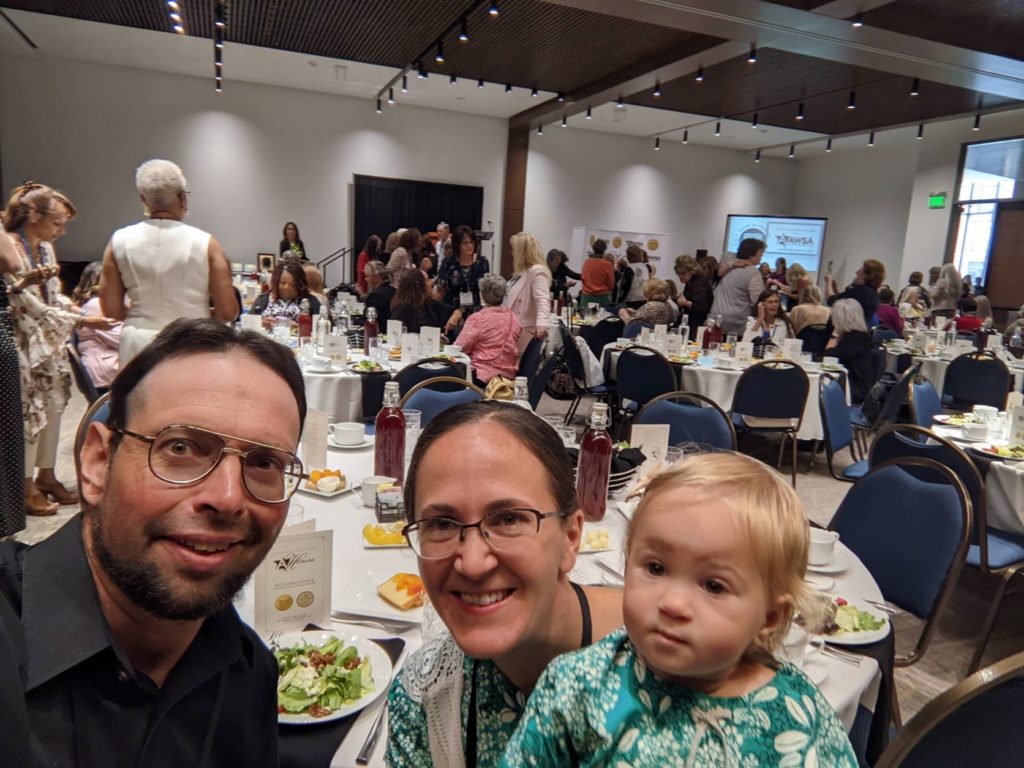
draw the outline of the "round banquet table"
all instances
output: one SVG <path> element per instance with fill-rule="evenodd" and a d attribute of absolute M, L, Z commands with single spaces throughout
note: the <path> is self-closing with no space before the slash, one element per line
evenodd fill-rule
<path fill-rule="evenodd" d="M 697 364 L 684 365 L 671 363 L 676 371 L 680 389 L 707 397 L 728 413 L 731 408 L 737 383 L 743 369 L 723 369 Z M 820 398 L 819 385 L 821 370 L 817 364 L 808 364 L 803 367 L 809 378 L 809 388 L 798 438 L 802 440 L 820 440 L 824 438 L 819 405 Z M 606 380 L 614 380 L 620 349 L 613 343 L 604 348 L 602 356 Z M 847 403 L 849 403 L 849 393 L 847 388 Z M 843 376 L 843 384 L 847 379 Z"/>
<path fill-rule="evenodd" d="M 370 621 L 403 622 L 401 636 L 407 644 L 399 663 L 422 644 L 422 608 L 403 613 L 383 602 L 376 594 L 376 586 L 398 572 L 418 572 L 417 560 L 409 548 L 364 549 L 360 531 L 365 524 L 376 522 L 372 508 L 363 505 L 357 491 L 326 498 L 300 490 L 291 501 L 303 508 L 303 525 L 315 524 L 317 530 L 333 530 L 332 610 L 353 622 L 362 617 Z M 868 726 L 878 707 L 878 719 L 888 714 L 887 701 L 878 694 L 885 690 L 878 664 L 872 656 L 863 656 L 857 666 L 822 655 L 828 677 L 819 687 L 837 712 L 852 739 L 866 742 Z M 584 524 L 584 533 L 602 529 L 609 534 L 610 550 L 580 554 L 570 578 L 579 583 L 621 587 L 622 560 L 621 547 L 626 526 L 629 506 L 610 500 L 604 521 Z M 834 593 L 852 599 L 882 600 L 880 590 L 862 563 L 840 544 L 847 557 L 848 569 L 835 577 Z M 351 768 L 378 711 L 384 706 L 384 696 L 360 712 L 329 763 L 333 767 Z M 327 448 L 328 468 L 343 470 L 350 485 L 373 473 L 373 447 L 349 450 Z M 254 611 L 250 584 L 235 603 L 243 619 L 252 623 Z M 309 765 L 291 739 L 290 756 L 282 752 L 280 765 L 285 768 Z M 386 726 L 371 759 L 370 766 L 383 766 Z M 338 629 L 349 631 L 353 625 L 334 620 Z M 385 637 L 388 633 L 369 629 L 372 637 Z"/>
<path fill-rule="evenodd" d="M 921 364 L 920 375 L 930 381 L 937 391 L 942 395 L 945 376 L 950 363 L 955 358 L 948 356 L 914 355 L 912 362 Z M 1013 381 L 1012 390 L 1020 392 L 1024 383 L 1024 362 L 1019 361 L 1008 366 Z M 907 354 L 906 350 L 898 351 L 886 350 L 886 371 L 895 374 L 898 370 L 898 358 L 903 354 Z"/>

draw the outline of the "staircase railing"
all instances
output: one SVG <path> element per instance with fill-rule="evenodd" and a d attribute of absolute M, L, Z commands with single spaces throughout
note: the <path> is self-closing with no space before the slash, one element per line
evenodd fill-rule
<path fill-rule="evenodd" d="M 324 277 L 325 286 L 329 289 L 340 284 L 354 282 L 354 251 L 352 247 L 344 246 L 315 263 L 321 271 Z"/>

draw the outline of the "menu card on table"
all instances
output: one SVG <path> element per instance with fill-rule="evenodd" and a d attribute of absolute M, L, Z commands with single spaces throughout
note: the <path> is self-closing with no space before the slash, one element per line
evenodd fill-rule
<path fill-rule="evenodd" d="M 671 334 L 666 337 L 667 347 L 667 353 L 671 355 L 677 355 L 681 354 L 682 348 L 682 337 L 676 334 Z"/>
<path fill-rule="evenodd" d="M 258 331 L 262 329 L 262 315 L 244 314 L 241 317 L 241 322 L 243 330 L 254 330 Z"/>
<path fill-rule="evenodd" d="M 254 581 L 255 605 L 255 629 L 260 636 L 276 630 L 300 630 L 309 624 L 325 625 L 330 622 L 333 531 L 321 531 L 308 533 L 282 533 L 256 571 Z"/>
<path fill-rule="evenodd" d="M 1003 339 L 1001 334 L 997 333 L 993 333 L 988 336 L 986 340 L 986 350 L 1003 350 Z"/>
<path fill-rule="evenodd" d="M 1019 445 L 1024 444 L 1024 406 L 1013 406 L 1009 412 L 1010 425 L 1009 436 L 1009 441 L 1010 445 Z"/>
<path fill-rule="evenodd" d="M 802 351 L 803 341 L 800 339 L 786 339 L 783 341 L 782 350 L 783 358 L 790 360 L 799 361 Z"/>
<path fill-rule="evenodd" d="M 631 427 L 630 442 L 630 447 L 639 449 L 646 457 L 644 463 L 638 468 L 641 475 L 654 469 L 659 465 L 663 463 L 666 455 L 669 440 L 670 426 L 666 424 L 647 424 L 643 425 L 635 424 Z"/>
<path fill-rule="evenodd" d="M 303 428 L 303 455 L 302 460 L 307 473 L 312 469 L 323 469 L 327 467 L 326 460 L 326 451 L 329 413 L 320 410 L 308 409 Z"/>
<path fill-rule="evenodd" d="M 646 327 L 641 329 L 640 337 L 640 341 L 641 345 L 649 345 L 651 341 L 651 330 Z"/>
<path fill-rule="evenodd" d="M 402 334 L 401 355 L 401 363 L 408 364 L 417 361 L 420 356 L 420 333 L 407 333 Z"/>
<path fill-rule="evenodd" d="M 436 356 L 440 351 L 440 328 L 434 327 L 422 326 L 420 332 L 420 341 L 425 354 L 429 348 L 429 356 Z"/>
<path fill-rule="evenodd" d="M 403 323 L 399 320 L 394 320 L 388 319 L 386 329 L 388 345 L 392 348 L 401 346 L 401 342 Z"/>
<path fill-rule="evenodd" d="M 668 328 L 667 324 L 654 324 L 654 333 L 655 337 L 664 337 L 667 333 Z"/>
<path fill-rule="evenodd" d="M 751 363 L 753 358 L 753 342 L 737 342 L 735 349 L 735 362 L 738 364 L 746 365 Z"/>

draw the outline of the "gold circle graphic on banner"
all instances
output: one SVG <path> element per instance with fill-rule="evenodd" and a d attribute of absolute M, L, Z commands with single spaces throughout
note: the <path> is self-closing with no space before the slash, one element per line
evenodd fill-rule
<path fill-rule="evenodd" d="M 592 248 L 597 239 L 596 235 L 592 234 L 590 236 L 590 245 Z"/>
<path fill-rule="evenodd" d="M 613 248 L 617 249 L 621 248 L 623 242 L 621 237 L 615 236 L 612 241 Z"/>
<path fill-rule="evenodd" d="M 658 250 L 660 244 L 657 239 L 652 238 L 648 240 L 647 247 L 647 251 L 654 251 Z"/>

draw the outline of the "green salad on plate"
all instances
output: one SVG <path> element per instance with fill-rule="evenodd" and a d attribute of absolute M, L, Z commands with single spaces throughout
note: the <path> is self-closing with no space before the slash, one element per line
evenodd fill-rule
<path fill-rule="evenodd" d="M 306 714 L 312 717 L 326 717 L 343 706 L 359 699 L 375 690 L 369 656 L 360 657 L 358 649 L 351 645 L 344 645 L 340 638 L 333 637 L 319 645 L 302 642 L 295 646 L 273 650 L 279 668 L 278 695 L 278 712 L 286 714 Z"/>

